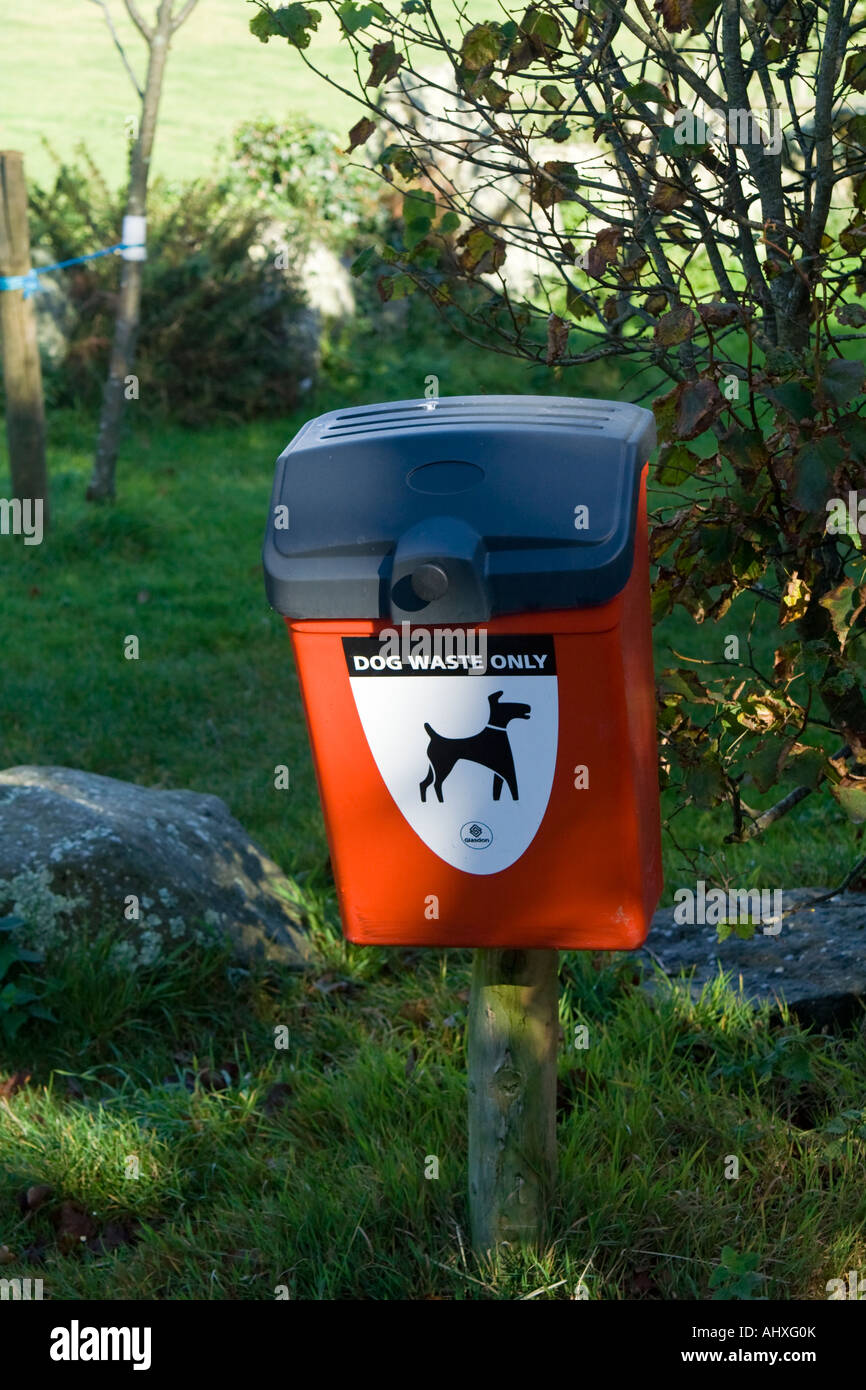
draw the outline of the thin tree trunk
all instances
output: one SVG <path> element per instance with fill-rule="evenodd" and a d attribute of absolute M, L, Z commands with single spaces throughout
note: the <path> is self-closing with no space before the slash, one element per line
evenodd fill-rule
<path fill-rule="evenodd" d="M 34 304 L 20 289 L 0 291 L 0 335 L 2 339 L 3 375 L 6 403 L 6 427 L 13 496 L 21 500 L 42 501 L 42 525 L 47 524 L 48 486 L 45 451 L 45 427 L 43 393 Z M 0 154 L 0 273 L 4 276 L 23 276 L 31 270 L 27 194 L 22 154 L 7 150 Z"/>
<path fill-rule="evenodd" d="M 504 1245 L 533 1246 L 541 1241 L 555 1178 L 556 1158 L 555 1116 L 558 1027 L 557 951 L 553 950 L 475 950 L 469 1012 L 468 1065 L 469 1113 L 469 1196 L 473 1247 L 482 1255 Z"/>
<path fill-rule="evenodd" d="M 131 374 L 140 320 L 142 261 L 124 259 L 108 376 L 104 389 L 96 454 L 91 478 L 86 495 L 88 500 L 112 499 L 115 494 L 115 476 L 127 377 Z M 155 29 L 148 38 L 149 56 L 139 135 L 133 149 L 126 212 L 127 216 L 145 217 L 146 213 L 148 179 L 162 85 L 172 31 L 172 0 L 160 0 Z"/>

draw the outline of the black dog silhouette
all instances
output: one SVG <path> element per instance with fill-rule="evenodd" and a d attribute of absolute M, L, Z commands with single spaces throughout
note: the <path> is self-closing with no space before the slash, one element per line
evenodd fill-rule
<path fill-rule="evenodd" d="M 424 727 L 430 738 L 427 750 L 429 765 L 427 774 L 420 784 L 421 801 L 425 802 L 428 787 L 433 784 L 439 802 L 443 802 L 442 785 L 459 759 L 477 762 L 493 771 L 493 800 L 499 801 L 504 781 L 507 785 L 514 801 L 518 800 L 518 789 L 512 752 L 506 727 L 512 719 L 529 719 L 532 707 L 522 703 L 501 703 L 502 690 L 488 696 L 490 710 L 488 724 L 476 735 L 464 738 L 450 738 L 440 735 L 426 722 Z"/>

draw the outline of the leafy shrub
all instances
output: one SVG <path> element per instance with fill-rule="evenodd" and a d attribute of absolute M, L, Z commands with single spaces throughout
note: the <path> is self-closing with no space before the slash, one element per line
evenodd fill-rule
<path fill-rule="evenodd" d="M 368 168 L 347 162 L 338 139 L 329 131 L 295 116 L 281 122 L 262 118 L 242 124 L 235 133 L 230 174 L 240 193 L 267 207 L 276 218 L 283 219 L 295 236 L 321 241 L 340 254 L 355 253 L 362 244 L 383 233 L 393 217 L 383 181 Z"/>
<path fill-rule="evenodd" d="M 14 1038 L 23 1025 L 33 1019 L 55 1022 L 55 1017 L 44 1005 L 45 990 L 40 986 L 34 989 L 35 981 L 21 967 L 43 961 L 39 953 L 24 949 L 13 939 L 13 934 L 23 923 L 19 917 L 7 916 L 0 919 L 0 931 L 6 939 L 0 938 L 0 1033 L 8 1041 Z"/>
<path fill-rule="evenodd" d="M 721 1252 L 720 1264 L 712 1273 L 709 1283 L 710 1288 L 714 1290 L 711 1298 L 718 1300 L 762 1301 L 762 1296 L 758 1291 L 766 1277 L 758 1271 L 760 1256 L 753 1252 L 739 1252 L 726 1245 Z"/>
<path fill-rule="evenodd" d="M 141 404 L 170 412 L 183 423 L 196 424 L 227 416 L 241 418 L 282 413 L 294 407 L 315 364 L 316 339 L 304 314 L 303 297 L 291 267 L 295 259 L 290 248 L 278 269 L 274 246 L 267 245 L 268 208 L 241 197 L 236 187 L 225 180 L 199 181 L 178 188 L 156 179 L 149 200 L 148 258 L 143 273 L 142 318 L 136 362 Z M 65 350 L 60 360 L 46 366 L 46 391 L 51 404 L 97 403 L 105 374 L 119 275 L 118 258 L 106 257 L 63 271 Z M 79 149 L 73 162 L 60 164 L 52 187 L 32 189 L 32 243 L 43 259 L 64 260 L 116 243 L 122 221 L 124 194 L 111 190 L 85 151 Z"/>

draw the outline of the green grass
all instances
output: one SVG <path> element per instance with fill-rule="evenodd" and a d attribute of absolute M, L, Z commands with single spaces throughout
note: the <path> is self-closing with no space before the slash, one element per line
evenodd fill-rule
<path fill-rule="evenodd" d="M 347 946 L 320 932 L 325 978 L 245 975 L 218 954 L 183 954 L 131 981 L 112 972 L 107 942 L 83 943 L 58 963 L 64 985 L 54 1004 L 59 1023 L 21 1036 L 8 1062 L 31 1069 L 33 1078 L 0 1106 L 0 1241 L 13 1255 L 2 1276 L 43 1278 L 46 1298 L 273 1299 L 282 1288 L 293 1298 L 456 1299 L 574 1298 L 581 1282 L 589 1299 L 706 1299 L 726 1246 L 756 1258 L 759 1297 L 823 1299 L 826 1283 L 865 1262 L 862 1120 L 866 1036 L 813 1037 L 740 1003 L 719 983 L 692 1004 L 683 989 L 652 999 L 636 987 L 626 958 L 563 957 L 558 1141 L 561 1174 L 542 1251 L 484 1264 L 467 1251 L 464 1048 L 468 953 L 364 951 Z M 45 1202 L 22 1215 L 20 1195 L 41 1184 L 52 1188 Z M 568 1047 L 576 1021 L 589 1027 L 589 1047 L 579 1053 Z M 273 1047 L 277 1025 L 289 1027 L 288 1049 Z M 724 1176 L 730 1154 L 739 1156 L 739 1179 Z M 430 1155 L 439 1158 L 438 1180 L 423 1176 Z"/>
<path fill-rule="evenodd" d="M 338 90 L 310 71 L 297 49 L 273 37 L 264 45 L 249 32 L 249 20 L 259 11 L 250 0 L 202 0 L 172 41 L 163 89 L 151 172 L 175 179 L 198 177 L 209 170 L 217 153 L 239 124 L 263 115 L 272 119 L 301 114 L 342 136 L 361 115 L 351 53 L 330 10 L 320 7 L 321 22 L 308 54 L 312 62 L 345 90 Z M 46 180 L 54 167 L 43 142 L 65 158 L 83 141 L 110 184 L 120 183 L 126 171 L 127 121 L 141 106 L 99 8 L 88 0 L 40 0 L 39 6 L 20 6 L 4 19 L 4 49 L 0 58 L 0 147 L 23 151 L 29 178 Z M 140 85 L 144 81 L 147 51 L 121 0 L 108 0 L 113 22 Z M 472 17 L 480 19 L 497 10 L 490 0 L 473 0 Z M 139 8 L 148 22 L 155 11 L 155 0 L 141 0 Z M 438 16 L 447 29 L 453 26 L 450 4 Z"/>
<path fill-rule="evenodd" d="M 20 6 L 4 27 L 5 42 L 0 66 L 2 146 L 23 151 L 29 177 L 44 179 L 52 169 L 43 138 L 64 157 L 82 140 L 112 184 L 122 179 L 126 165 L 126 119 L 138 111 L 139 101 L 115 48 L 99 7 L 85 0 L 44 0 L 37 6 Z M 218 147 L 240 122 L 262 115 L 304 114 L 342 135 L 357 118 L 357 106 L 310 73 L 297 52 L 286 43 L 272 40 L 265 46 L 250 34 L 248 24 L 256 9 L 244 0 L 203 0 L 173 40 L 168 60 L 152 171 L 174 178 L 192 178 L 208 170 Z M 352 77 L 347 45 L 340 42 L 335 22 L 324 19 L 313 56 L 336 80 Z M 108 0 L 115 26 L 140 83 L 144 76 L 145 46 L 120 2 Z M 153 0 L 144 0 L 140 8 L 149 19 Z"/>

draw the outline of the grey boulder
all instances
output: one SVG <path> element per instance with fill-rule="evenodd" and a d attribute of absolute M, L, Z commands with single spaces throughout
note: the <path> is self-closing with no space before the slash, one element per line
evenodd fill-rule
<path fill-rule="evenodd" d="M 734 933 L 719 943 L 715 926 L 677 923 L 672 907 L 657 911 L 645 946 L 639 953 L 647 967 L 646 979 L 651 989 L 657 987 L 652 974 L 653 965 L 659 966 L 670 979 L 687 972 L 694 995 L 722 970 L 730 975 L 732 986 L 754 1003 L 768 1001 L 775 1007 L 784 999 L 801 1022 L 820 1027 L 862 1019 L 866 998 L 866 893 L 849 891 L 818 902 L 827 891 L 818 888 L 783 891 L 780 929 L 774 934 L 775 923 L 767 933 L 758 925 L 754 936 L 745 940 Z"/>
<path fill-rule="evenodd" d="M 68 768 L 23 766 L 0 771 L 0 915 L 14 914 L 24 921 L 19 933 L 34 950 L 60 949 L 81 923 L 117 928 L 117 958 L 131 968 L 154 963 L 166 950 L 186 939 L 200 944 L 230 939 L 240 959 L 260 958 L 301 968 L 312 958 L 311 946 L 301 927 L 297 891 L 275 863 L 250 838 L 219 797 L 185 790 L 161 790 Z"/>

